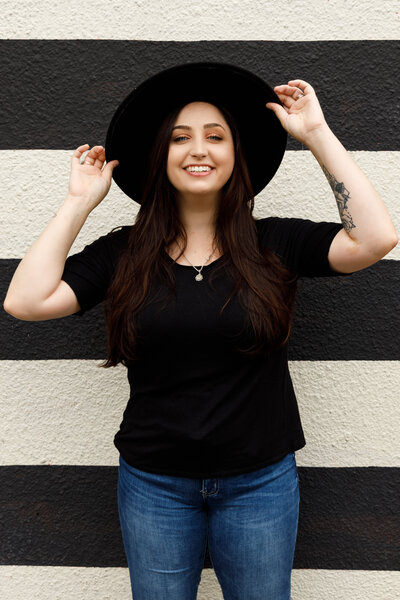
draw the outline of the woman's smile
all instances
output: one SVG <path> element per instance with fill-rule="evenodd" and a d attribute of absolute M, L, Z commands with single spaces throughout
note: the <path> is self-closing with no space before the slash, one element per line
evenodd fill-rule
<path fill-rule="evenodd" d="M 206 169 L 205 168 L 197 167 L 198 170 L 194 169 L 184 168 L 185 172 L 192 176 L 197 177 L 202 177 L 207 176 L 214 172 L 214 168 L 210 168 Z"/>

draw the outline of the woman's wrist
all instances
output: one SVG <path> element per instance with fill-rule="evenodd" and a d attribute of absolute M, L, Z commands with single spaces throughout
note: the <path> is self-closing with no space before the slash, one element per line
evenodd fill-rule
<path fill-rule="evenodd" d="M 80 220 L 85 221 L 88 216 L 93 209 L 93 203 L 89 202 L 89 200 L 83 197 L 77 197 L 69 194 L 65 197 L 64 201 L 57 212 L 57 215 L 61 215 L 65 218 L 72 219 L 73 221 Z"/>
<path fill-rule="evenodd" d="M 327 140 L 336 138 L 332 131 L 329 127 L 326 122 L 308 134 L 306 139 L 302 142 L 314 155 L 320 148 L 326 144 Z"/>

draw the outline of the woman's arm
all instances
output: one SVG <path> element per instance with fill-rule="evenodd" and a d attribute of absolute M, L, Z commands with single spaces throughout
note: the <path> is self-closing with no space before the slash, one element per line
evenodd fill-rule
<path fill-rule="evenodd" d="M 326 124 L 312 133 L 307 139 L 306 144 L 319 163 L 327 179 L 334 194 L 343 226 L 343 230 L 338 233 L 333 240 L 328 255 L 328 259 L 333 269 L 342 272 L 350 272 L 362 269 L 378 261 L 397 245 L 398 238 L 392 221 L 381 198 L 369 180 Z"/>
<path fill-rule="evenodd" d="M 307 82 L 298 79 L 274 88 L 283 106 L 270 102 L 266 106 L 274 111 L 284 128 L 293 136 L 309 148 L 319 163 L 330 184 L 335 196 L 343 226 L 331 243 L 328 258 L 331 267 L 338 272 L 353 272 L 367 267 L 381 259 L 399 242 L 394 226 L 382 200 L 368 179 L 330 129 L 326 122 L 314 90 Z"/>
<path fill-rule="evenodd" d="M 100 203 L 107 193 L 111 184 L 112 172 L 118 161 L 111 161 L 102 169 L 106 157 L 102 146 L 94 146 L 85 158 L 85 164 L 80 163 L 80 156 L 89 148 L 86 144 L 76 149 L 72 157 L 71 174 L 68 194 L 58 212 L 29 250 L 18 266 L 11 281 L 4 303 L 4 309 L 17 318 L 25 320 L 42 320 L 62 317 L 76 312 L 80 309 L 76 296 L 68 284 L 61 279 L 68 253 L 75 239 L 91 211 Z"/>

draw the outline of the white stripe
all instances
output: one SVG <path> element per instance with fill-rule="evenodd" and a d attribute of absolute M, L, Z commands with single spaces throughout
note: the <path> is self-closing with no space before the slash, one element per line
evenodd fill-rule
<path fill-rule="evenodd" d="M 356 466 L 400 466 L 400 450 L 398 442 L 400 435 L 400 404 L 398 400 L 398 391 L 400 387 L 400 361 L 355 361 L 290 361 L 290 370 L 297 397 L 307 444 L 296 455 L 298 465 L 305 466 L 337 467 Z"/>
<path fill-rule="evenodd" d="M 0 258 L 21 258 L 57 211 L 67 193 L 72 151 L 28 150 L 0 151 L 0 160 L 3 167 L 0 176 L 0 212 L 3 218 L 2 235 L 0 239 Z M 254 216 L 261 217 L 271 215 L 307 218 L 316 221 L 332 221 L 341 223 L 335 199 L 327 181 L 317 162 L 309 151 L 287 151 L 278 172 L 270 183 L 256 198 Z M 381 196 L 391 216 L 397 231 L 400 231 L 400 207 L 397 190 L 400 177 L 400 152 L 363 152 L 350 153 L 369 178 Z M 91 214 L 71 249 L 71 253 L 78 251 L 86 244 L 117 226 L 132 223 L 140 206 L 126 196 L 113 181 L 109 194 Z M 400 243 L 384 258 L 400 260 Z"/>
<path fill-rule="evenodd" d="M 297 600 L 322 600 L 326 599 L 339 600 L 393 600 L 398 597 L 400 586 L 400 571 L 337 570 L 294 569 L 292 575 L 292 596 Z"/>
<path fill-rule="evenodd" d="M 125 368 L 121 366 L 111 369 L 98 368 L 101 361 L 71 360 L 35 360 L 31 361 L 0 361 L 0 388 L 3 392 L 3 399 L 0 405 L 1 441 L 0 464 L 117 465 L 119 453 L 113 444 L 113 436 L 118 429 L 129 394 Z"/>
<path fill-rule="evenodd" d="M 3 167 L 0 173 L 0 188 L 3 192 L 0 196 L 0 213 L 3 219 L 2 234 L 0 238 L 0 258 L 21 258 L 53 217 L 61 205 L 68 191 L 71 158 L 74 149 L 70 151 L 33 150 L 22 150 L 0 151 L 0 157 Z M 81 250 L 84 245 L 120 225 L 132 223 L 140 206 L 129 198 L 112 182 L 109 193 L 103 201 L 90 215 L 71 249 L 71 253 Z"/>
<path fill-rule="evenodd" d="M 127 599 L 132 597 L 130 589 L 129 573 L 127 568 L 102 568 L 39 566 L 25 566 L 4 565 L 0 567 L 0 596 L 5 600 L 96 600 Z"/>
<path fill-rule="evenodd" d="M 381 0 L 377 3 L 366 0 L 360 0 L 356 3 L 343 0 L 331 2 L 291 0 L 289 8 L 286 0 L 267 2 L 260 0 L 245 0 L 225 2 L 182 0 L 167 3 L 163 0 L 141 0 L 119 3 L 102 0 L 69 0 L 67 9 L 63 2 L 50 0 L 16 2 L 12 0 L 3 0 L 0 33 L 1 38 L 52 39 L 104 39 L 192 41 L 201 40 L 282 40 L 286 41 L 397 39 L 400 26 L 397 0 Z"/>
<path fill-rule="evenodd" d="M 99 362 L 84 360 L 0 361 L 0 388 L 4 392 L 0 406 L 0 465 L 26 465 L 43 464 L 84 465 L 118 465 L 118 453 L 113 444 L 113 437 L 119 427 L 129 394 L 125 368 L 106 369 L 98 368 Z M 400 404 L 397 399 L 400 386 L 400 361 L 291 361 L 290 368 L 298 400 L 307 445 L 296 453 L 297 465 L 303 466 L 341 467 L 356 466 L 400 466 L 399 440 L 400 434 Z"/>
<path fill-rule="evenodd" d="M 92 568 L 37 566 L 6 566 L 0 566 L 0 597 L 15 600 L 81 600 L 94 600 L 127 599 L 131 597 L 129 573 L 127 568 Z M 397 597 L 400 586 L 400 571 L 367 571 L 333 570 L 295 569 L 292 572 L 292 596 L 298 600 L 318 600 L 329 598 L 336 600 L 393 600 Z M 203 569 L 197 596 L 198 600 L 223 600 L 221 588 L 213 568 Z"/>

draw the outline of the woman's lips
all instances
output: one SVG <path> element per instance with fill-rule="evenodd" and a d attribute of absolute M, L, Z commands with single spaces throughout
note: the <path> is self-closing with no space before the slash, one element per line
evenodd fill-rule
<path fill-rule="evenodd" d="M 185 169 L 183 170 L 187 173 L 192 176 L 199 177 L 203 177 L 211 174 L 214 170 L 214 168 L 213 167 L 210 171 L 196 172 L 192 172 Z"/>

